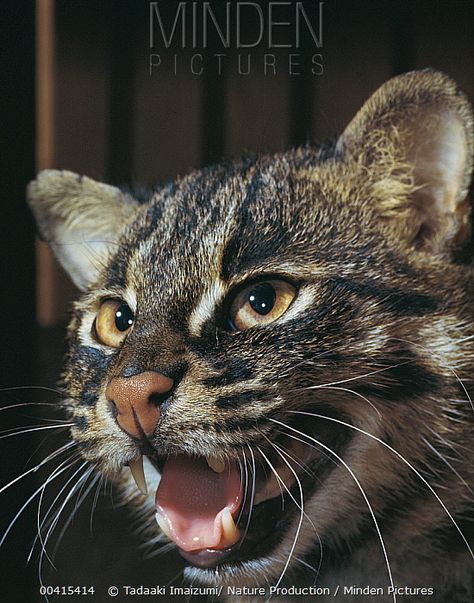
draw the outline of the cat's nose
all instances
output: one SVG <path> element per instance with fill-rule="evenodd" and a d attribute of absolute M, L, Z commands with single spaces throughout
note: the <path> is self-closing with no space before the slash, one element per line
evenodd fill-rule
<path fill-rule="evenodd" d="M 116 406 L 116 419 L 121 428 L 135 438 L 152 435 L 160 418 L 160 404 L 164 399 L 165 395 L 172 389 L 174 382 L 171 378 L 154 371 L 148 371 L 129 377 L 113 377 L 106 389 L 106 398 Z"/>

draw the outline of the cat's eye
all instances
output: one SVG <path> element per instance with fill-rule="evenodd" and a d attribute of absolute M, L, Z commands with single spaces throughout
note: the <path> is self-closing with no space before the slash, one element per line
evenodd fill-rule
<path fill-rule="evenodd" d="M 282 280 L 270 280 L 252 284 L 241 291 L 236 297 L 231 305 L 229 317 L 229 323 L 232 330 L 242 331 L 257 325 L 263 325 L 268 324 L 274 321 L 284 314 L 297 294 L 294 286 L 287 282 Z"/>
<path fill-rule="evenodd" d="M 100 343 L 115 348 L 120 346 L 134 322 L 134 314 L 128 305 L 122 301 L 109 299 L 102 302 L 97 315 L 94 326 L 96 336 Z"/>

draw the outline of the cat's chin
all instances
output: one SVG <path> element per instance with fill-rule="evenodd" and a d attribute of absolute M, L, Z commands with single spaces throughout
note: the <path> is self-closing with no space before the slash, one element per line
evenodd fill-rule
<path fill-rule="evenodd" d="M 179 552 L 184 559 L 192 564 L 193 566 L 208 569 L 216 567 L 220 565 L 230 558 L 231 558 L 238 548 L 239 544 L 238 542 L 237 544 L 227 548 L 219 550 L 213 549 L 208 549 L 197 551 L 185 551 L 178 548 Z"/>

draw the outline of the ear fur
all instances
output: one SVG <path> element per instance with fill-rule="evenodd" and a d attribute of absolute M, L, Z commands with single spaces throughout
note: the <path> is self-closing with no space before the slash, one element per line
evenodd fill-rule
<path fill-rule="evenodd" d="M 412 72 L 393 78 L 380 87 L 364 105 L 338 140 L 337 150 L 342 157 L 357 162 L 366 169 L 368 178 L 372 179 L 380 213 L 397 232 L 397 236 L 411 246 L 440 253 L 468 235 L 470 204 L 465 201 L 472 172 L 473 142 L 473 118 L 469 103 L 450 78 L 439 72 L 425 70 Z"/>
<path fill-rule="evenodd" d="M 98 273 L 104 262 L 116 243 L 118 235 L 137 213 L 139 209 L 137 202 L 118 188 L 104 184 L 68 171 L 44 170 L 27 186 L 27 199 L 36 219 L 41 237 L 48 243 L 58 259 L 79 289 L 84 290 L 97 279 Z"/>

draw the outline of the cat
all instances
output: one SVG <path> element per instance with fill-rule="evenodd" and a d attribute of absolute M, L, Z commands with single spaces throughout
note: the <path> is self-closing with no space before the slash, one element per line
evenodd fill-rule
<path fill-rule="evenodd" d="M 256 595 L 251 589 L 277 587 L 274 596 L 289 600 L 298 593 L 279 589 L 313 584 L 321 589 L 317 600 L 471 602 L 473 582 L 472 523 L 473 515 L 474 271 L 469 250 L 470 208 L 467 196 L 473 157 L 473 119 L 468 101 L 448 76 L 432 70 L 410 72 L 387 81 L 369 99 L 337 140 L 318 148 L 306 147 L 207 167 L 155 189 L 146 199 L 68 171 L 45 170 L 29 185 L 27 195 L 41 234 L 81 292 L 68 331 L 68 349 L 63 377 L 64 407 L 73 424 L 71 438 L 84 460 L 117 483 L 144 518 L 150 539 L 158 535 L 175 543 L 186 562 L 184 574 L 190 583 L 225 587 L 224 594 Z"/>

